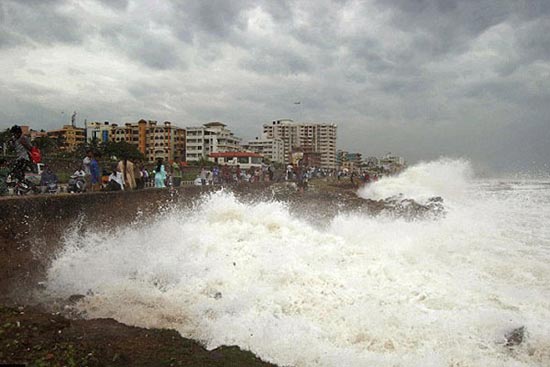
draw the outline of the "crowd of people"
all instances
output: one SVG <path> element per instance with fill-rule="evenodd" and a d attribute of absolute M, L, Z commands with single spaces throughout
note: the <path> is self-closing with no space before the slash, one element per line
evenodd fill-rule
<path fill-rule="evenodd" d="M 140 189 L 147 187 L 177 187 L 181 185 L 185 166 L 180 162 L 165 163 L 162 158 L 158 159 L 153 167 L 147 168 L 144 162 L 123 157 L 115 163 L 103 163 L 106 167 L 101 168 L 97 155 L 93 149 L 88 149 L 82 161 L 71 175 L 67 185 L 67 192 L 78 193 L 88 191 L 118 191 Z M 238 166 L 223 165 L 208 167 L 201 167 L 193 184 L 198 185 L 224 185 L 242 182 L 248 183 L 278 181 L 282 180 L 295 182 L 300 192 L 307 188 L 309 180 L 315 177 L 335 177 L 339 180 L 349 177 L 352 184 L 367 183 L 378 179 L 377 175 L 364 172 L 327 170 L 316 167 L 303 166 L 301 161 L 294 164 L 289 164 L 282 175 L 275 177 L 275 167 L 271 164 L 263 164 L 245 169 Z M 58 191 L 59 179 L 50 166 L 44 165 L 41 173 L 36 172 L 36 167 L 41 159 L 39 151 L 23 133 L 19 126 L 11 127 L 12 143 L 16 156 L 11 165 L 4 159 L 0 159 L 0 195 L 8 194 L 8 183 L 13 183 L 15 194 L 23 194 L 29 191 L 54 193 Z"/>

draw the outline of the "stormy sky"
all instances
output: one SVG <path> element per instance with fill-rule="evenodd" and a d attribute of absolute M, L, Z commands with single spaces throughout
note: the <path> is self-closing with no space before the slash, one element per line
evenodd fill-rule
<path fill-rule="evenodd" d="M 181 0 L 0 0 L 0 128 L 16 123 L 47 129 L 69 122 L 73 110 L 78 111 L 77 122 L 90 121 L 134 122 L 141 118 L 172 122 L 181 127 L 197 125 L 210 121 L 223 121 L 244 141 L 260 135 L 262 124 L 282 118 L 311 122 L 333 122 L 338 124 L 338 148 L 376 156 L 390 151 L 405 156 L 409 162 L 447 156 L 468 158 L 484 171 L 549 170 L 550 141 L 550 1 L 546 0 L 332 0 Z"/>

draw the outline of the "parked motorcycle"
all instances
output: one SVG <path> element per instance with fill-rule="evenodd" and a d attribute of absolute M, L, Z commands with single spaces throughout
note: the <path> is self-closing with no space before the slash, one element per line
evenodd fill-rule
<path fill-rule="evenodd" d="M 70 193 L 81 193 L 85 191 L 86 189 L 86 182 L 84 178 L 85 177 L 73 175 L 70 178 L 68 182 L 67 191 Z"/>
<path fill-rule="evenodd" d="M 40 193 L 39 182 L 40 184 L 40 175 L 33 173 L 25 173 L 25 178 L 21 181 L 15 180 L 11 180 L 7 183 L 13 187 L 14 194 L 19 196 L 34 193 Z"/>

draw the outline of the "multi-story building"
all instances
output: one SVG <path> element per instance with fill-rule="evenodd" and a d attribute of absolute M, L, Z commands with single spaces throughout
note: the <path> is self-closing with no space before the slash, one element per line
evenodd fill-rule
<path fill-rule="evenodd" d="M 338 150 L 336 156 L 336 162 L 338 169 L 346 169 L 351 171 L 360 169 L 362 162 L 362 153 L 351 153 L 342 150 Z"/>
<path fill-rule="evenodd" d="M 302 147 L 305 151 L 320 153 L 321 156 L 320 161 L 321 168 L 332 169 L 336 169 L 336 137 L 337 125 L 324 123 L 296 123 L 290 119 L 272 121 L 272 124 L 263 124 L 263 132 L 266 138 L 271 139 L 279 139 L 283 140 L 284 146 L 284 164 L 290 163 L 291 155 L 293 148 Z"/>
<path fill-rule="evenodd" d="M 211 122 L 199 127 L 188 127 L 186 130 L 186 161 L 198 161 L 202 159 L 206 160 L 209 154 L 219 152 L 236 152 L 241 150 L 240 143 L 240 139 L 234 136 L 232 132 L 226 128 L 226 125 L 220 122 Z"/>
<path fill-rule="evenodd" d="M 387 153 L 385 156 L 379 159 L 379 166 L 381 167 L 386 171 L 390 173 L 398 173 L 402 171 L 406 167 L 406 163 L 404 158 L 400 156 L 394 155 L 391 153 Z"/>
<path fill-rule="evenodd" d="M 172 126 L 172 122 L 166 121 L 161 126 L 155 121 L 151 120 L 147 121 L 143 119 L 136 123 L 126 123 L 120 127 L 116 124 L 112 124 L 109 136 L 109 140 L 116 142 L 123 141 L 136 145 L 138 149 L 146 158 L 149 162 L 153 162 L 160 158 L 168 162 L 185 159 L 185 130 Z"/>
<path fill-rule="evenodd" d="M 98 143 L 104 143 L 109 141 L 110 132 L 112 127 L 108 121 L 103 122 L 86 122 L 86 142 L 90 143 L 94 141 Z"/>
<path fill-rule="evenodd" d="M 378 158 L 373 156 L 370 156 L 365 159 L 365 166 L 369 168 L 376 167 L 379 165 L 379 160 Z"/>
<path fill-rule="evenodd" d="M 77 147 L 85 142 L 85 129 L 81 128 L 71 125 L 64 125 L 62 129 L 53 130 L 47 131 L 47 136 L 60 141 L 60 150 L 69 152 L 74 151 Z"/>
<path fill-rule="evenodd" d="M 232 167 L 239 167 L 242 169 L 248 169 L 254 167 L 261 167 L 264 157 L 260 154 L 253 152 L 218 152 L 214 153 L 210 153 L 208 156 L 209 161 L 213 162 L 219 165 L 226 165 Z"/>
<path fill-rule="evenodd" d="M 281 139 L 270 139 L 264 135 L 260 138 L 256 137 L 256 139 L 248 142 L 247 144 L 243 145 L 244 149 L 260 154 L 272 162 L 280 163 L 284 163 L 285 161 L 284 141 Z"/>
<path fill-rule="evenodd" d="M 25 135 L 29 137 L 31 141 L 39 137 L 46 137 L 48 133 L 44 130 L 42 130 L 38 131 L 31 128 L 27 125 L 23 125 L 19 127 L 21 127 L 23 135 Z"/>

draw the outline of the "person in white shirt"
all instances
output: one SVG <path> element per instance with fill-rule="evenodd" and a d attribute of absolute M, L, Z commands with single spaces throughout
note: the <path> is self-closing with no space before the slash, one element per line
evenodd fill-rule
<path fill-rule="evenodd" d="M 86 175 L 85 171 L 81 168 L 78 169 L 73 173 L 73 177 L 77 177 L 84 178 Z"/>
<path fill-rule="evenodd" d="M 124 190 L 124 179 L 121 171 L 117 167 L 111 174 L 109 177 L 109 185 L 113 191 L 122 190 Z M 117 184 L 119 188 L 116 188 L 115 184 Z"/>

